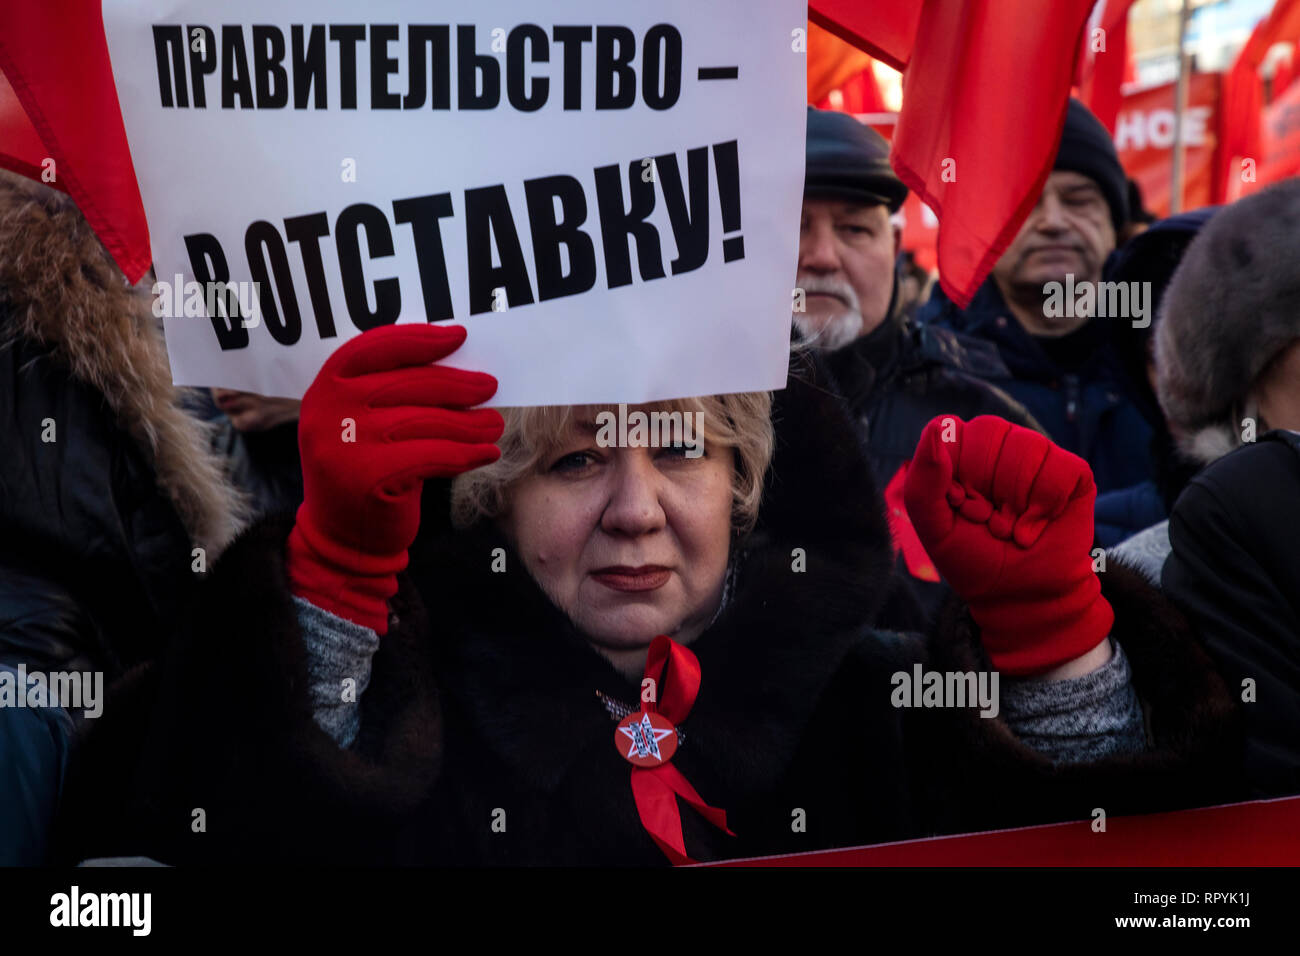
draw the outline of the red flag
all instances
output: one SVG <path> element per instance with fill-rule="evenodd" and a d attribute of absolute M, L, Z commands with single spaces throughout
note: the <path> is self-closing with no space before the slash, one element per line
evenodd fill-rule
<path fill-rule="evenodd" d="M 807 96 L 809 104 L 822 109 L 835 109 L 851 114 L 880 113 L 888 111 L 873 71 L 873 57 L 818 26 L 810 22 L 807 47 Z"/>
<path fill-rule="evenodd" d="M 42 172 L 50 166 L 47 162 L 51 157 L 6 78 L 0 72 L 0 167 L 32 179 L 41 180 Z M 51 180 L 47 173 L 47 184 L 59 189 L 64 185 L 56 176 Z"/>
<path fill-rule="evenodd" d="M 1290 52 L 1288 56 L 1277 63 L 1273 77 L 1271 89 L 1272 95 L 1272 102 L 1276 102 L 1289 88 L 1296 75 L 1300 65 L 1297 61 L 1297 57 L 1300 53 L 1295 42 L 1290 45 Z"/>
<path fill-rule="evenodd" d="M 1127 39 L 1129 12 L 1136 0 L 1104 0 L 1098 9 L 1100 17 L 1094 21 L 1096 27 L 1102 31 L 1095 44 L 1091 27 L 1085 34 L 1083 50 L 1080 59 L 1079 97 L 1113 135 L 1122 99 L 1122 88 L 1129 61 Z M 1104 44 L 1103 50 L 1095 48 Z"/>
<path fill-rule="evenodd" d="M 135 283 L 150 269 L 151 257 L 147 224 L 121 116 L 105 38 L 100 0 L 44 0 L 38 3 L 0 3 L 0 67 L 31 127 L 13 115 L 13 102 L 0 122 L 0 165 L 40 179 L 44 157 L 54 159 L 54 184 L 68 192 L 130 282 Z"/>
<path fill-rule="evenodd" d="M 814 24 L 809 23 L 806 52 L 807 66 L 807 97 L 809 103 L 814 104 L 825 99 L 829 93 L 863 71 L 871 68 L 872 59 L 870 55 Z"/>
<path fill-rule="evenodd" d="M 1300 0 L 1278 0 L 1269 15 L 1260 21 L 1225 77 L 1223 91 L 1223 143 L 1221 151 L 1224 167 L 1221 172 L 1225 201 L 1231 201 L 1252 190 L 1242 186 L 1257 180 L 1257 165 L 1261 154 L 1260 125 L 1263 103 L 1259 68 L 1274 43 L 1300 40 Z"/>
<path fill-rule="evenodd" d="M 888 3 L 871 4 L 865 0 L 813 0 L 809 5 L 810 20 L 900 71 L 904 69 L 910 58 L 923 7 L 923 0 L 892 0 Z"/>
<path fill-rule="evenodd" d="M 943 289 L 957 303 L 967 305 L 1034 207 L 1053 162 L 1063 126 L 1069 92 L 1092 0 L 898 0 L 877 4 L 864 0 L 811 0 L 810 19 L 904 71 L 903 102 L 890 159 L 900 177 L 936 212 L 940 221 L 938 262 Z"/>

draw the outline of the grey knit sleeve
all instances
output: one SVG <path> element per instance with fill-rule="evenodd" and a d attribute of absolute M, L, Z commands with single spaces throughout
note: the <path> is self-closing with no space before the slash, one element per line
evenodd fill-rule
<path fill-rule="evenodd" d="M 372 658 L 379 646 L 379 637 L 375 631 L 335 615 L 295 596 L 294 600 L 306 652 L 309 697 L 316 723 L 342 747 L 349 747 L 356 738 L 360 724 L 360 699 L 370 680 Z"/>
<path fill-rule="evenodd" d="M 1114 755 L 1145 750 L 1146 738 L 1141 707 L 1132 685 L 1129 664 L 1121 646 L 1112 640 L 1113 653 L 1109 661 L 1099 669 L 1080 677 L 1056 681 L 1032 680 L 1006 680 L 1001 692 L 1001 705 L 1004 719 L 1021 741 L 1059 764 L 1087 762 Z"/>

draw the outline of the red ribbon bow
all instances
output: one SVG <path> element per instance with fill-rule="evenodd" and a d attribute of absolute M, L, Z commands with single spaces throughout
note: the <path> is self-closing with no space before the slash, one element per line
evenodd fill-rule
<path fill-rule="evenodd" d="M 674 865 L 696 863 L 686 852 L 677 800 L 679 796 L 715 826 L 730 835 L 736 835 L 727 828 L 725 811 L 708 805 L 680 772 L 669 761 L 655 767 L 634 767 L 631 771 L 631 787 L 642 826 Z M 659 713 L 676 727 L 687 717 L 697 697 L 702 674 L 698 659 L 691 651 L 663 634 L 655 638 L 649 649 L 644 678 L 654 681 L 656 700 L 642 701 L 642 713 Z M 671 682 L 665 679 L 666 668 L 672 676 Z"/>

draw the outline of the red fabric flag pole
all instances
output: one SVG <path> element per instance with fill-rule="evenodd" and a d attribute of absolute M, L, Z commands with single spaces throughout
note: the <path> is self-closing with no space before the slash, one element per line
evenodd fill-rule
<path fill-rule="evenodd" d="M 903 101 L 890 158 L 899 176 L 939 217 L 938 263 L 943 290 L 958 304 L 967 305 L 1029 214 L 1049 173 L 1063 126 L 1067 101 L 1093 0 L 995 0 L 892 0 L 887 4 L 856 0 L 812 0 L 810 18 L 904 72 Z"/>
<path fill-rule="evenodd" d="M 152 259 L 145 215 L 122 120 L 105 38 L 100 0 L 44 0 L 38 3 L 0 3 L 0 67 L 38 140 L 23 131 L 0 140 L 0 165 L 40 180 L 44 157 L 54 159 L 54 184 L 68 192 L 130 282 L 135 283 L 148 271 Z M 24 130 L 24 123 L 9 115 L 0 124 L 0 131 Z"/>

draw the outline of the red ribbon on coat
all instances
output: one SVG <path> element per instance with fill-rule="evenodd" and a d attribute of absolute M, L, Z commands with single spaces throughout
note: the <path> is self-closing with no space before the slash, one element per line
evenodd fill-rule
<path fill-rule="evenodd" d="M 686 852 L 677 798 L 681 797 L 708 821 L 728 834 L 734 836 L 727 826 L 725 811 L 708 805 L 680 772 L 668 761 L 654 768 L 632 767 L 631 788 L 642 826 L 674 865 L 696 863 Z M 702 672 L 697 658 L 692 651 L 661 634 L 650 645 L 644 675 L 654 682 L 656 700 L 642 702 L 642 712 L 658 712 L 676 727 L 686 719 L 696 699 L 701 682 Z"/>

